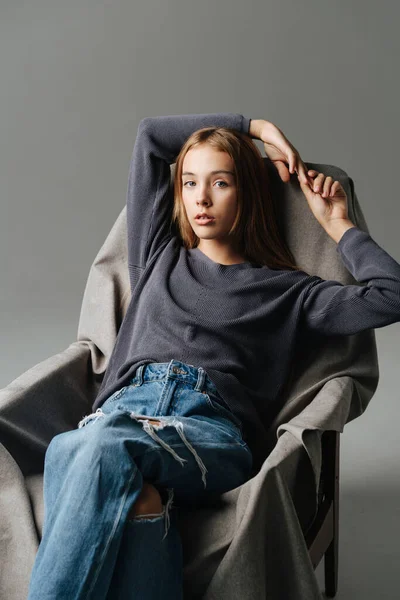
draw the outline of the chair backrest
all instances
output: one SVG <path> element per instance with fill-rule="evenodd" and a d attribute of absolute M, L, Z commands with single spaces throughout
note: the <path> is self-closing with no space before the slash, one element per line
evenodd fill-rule
<path fill-rule="evenodd" d="M 376 388 L 378 380 L 378 370 L 375 337 L 373 329 L 356 335 L 328 338 L 322 347 L 310 337 L 309 347 L 299 349 L 289 378 L 282 390 L 278 413 L 265 412 L 261 417 L 268 431 L 265 444 L 269 451 L 276 445 L 278 427 L 301 413 L 307 407 L 318 392 L 330 379 L 347 376 L 354 379 L 354 388 L 344 420 L 348 421 L 360 415 L 365 409 Z M 126 205 L 120 213 L 91 267 L 83 299 L 78 330 L 78 340 L 92 340 L 93 395 L 97 393 L 115 343 L 118 330 L 131 299 L 127 259 Z M 268 158 L 264 158 L 265 166 L 268 170 L 272 195 L 276 200 L 279 227 L 298 265 L 309 274 L 317 275 L 325 279 L 333 279 L 346 284 L 357 283 L 344 266 L 336 250 L 336 244 L 315 219 L 295 175 L 288 184 L 282 182 L 273 164 Z M 361 229 L 368 231 L 366 223 L 355 192 L 353 180 L 340 168 L 330 165 L 307 162 L 307 166 L 325 173 L 340 181 L 346 191 L 349 203 L 349 218 Z M 175 170 L 175 164 L 171 164 L 170 198 L 166 199 L 172 202 Z M 343 415 L 337 414 L 338 430 L 343 422 Z M 113 315 L 112 319 L 104 321 L 104 314 Z"/>

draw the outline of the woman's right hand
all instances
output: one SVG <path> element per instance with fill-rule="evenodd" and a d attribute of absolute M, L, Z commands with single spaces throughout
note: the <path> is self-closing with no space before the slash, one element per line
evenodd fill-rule
<path fill-rule="evenodd" d="M 301 181 L 305 184 L 309 184 L 313 182 L 308 175 L 308 170 L 301 158 L 298 151 L 289 141 L 280 129 L 272 123 L 268 121 L 260 119 L 251 119 L 250 124 L 249 133 L 252 138 L 259 139 L 264 142 L 264 148 L 267 156 L 271 161 L 277 170 L 280 177 L 283 182 L 290 182 L 290 176 L 296 172 Z"/>

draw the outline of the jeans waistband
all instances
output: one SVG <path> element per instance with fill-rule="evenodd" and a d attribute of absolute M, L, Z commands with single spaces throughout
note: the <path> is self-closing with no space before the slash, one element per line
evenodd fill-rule
<path fill-rule="evenodd" d="M 136 383 L 140 384 L 146 381 L 158 380 L 167 378 L 180 380 L 188 384 L 193 386 L 195 391 L 208 392 L 220 397 L 217 389 L 215 385 L 211 380 L 203 367 L 197 367 L 177 360 L 173 359 L 167 363 L 149 363 L 141 365 L 136 369 L 134 377 L 130 381 L 130 383 Z"/>

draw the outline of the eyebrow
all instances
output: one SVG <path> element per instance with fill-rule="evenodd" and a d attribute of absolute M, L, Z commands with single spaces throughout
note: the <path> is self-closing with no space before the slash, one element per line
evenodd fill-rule
<path fill-rule="evenodd" d="M 214 170 L 216 171 L 211 171 L 211 174 L 225 173 L 234 176 L 234 172 L 229 170 Z M 182 176 L 187 175 L 195 176 L 195 173 L 189 172 L 187 171 L 182 173 Z"/>

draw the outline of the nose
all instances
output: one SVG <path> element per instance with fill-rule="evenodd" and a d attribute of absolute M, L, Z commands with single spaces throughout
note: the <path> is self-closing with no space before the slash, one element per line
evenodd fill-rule
<path fill-rule="evenodd" d="M 200 184 L 195 187 L 197 187 L 196 192 L 196 203 L 199 207 L 200 206 L 205 204 L 208 205 L 210 200 L 209 191 L 207 185 L 208 184 L 202 185 Z"/>

